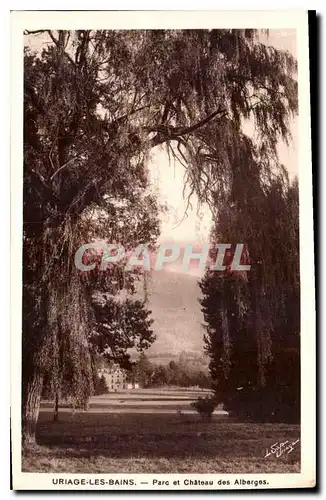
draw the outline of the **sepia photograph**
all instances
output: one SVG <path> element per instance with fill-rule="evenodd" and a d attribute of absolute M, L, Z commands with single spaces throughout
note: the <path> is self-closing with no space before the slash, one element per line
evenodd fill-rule
<path fill-rule="evenodd" d="M 293 22 L 269 23 L 267 11 L 258 23 L 249 12 L 240 25 L 231 12 L 223 28 L 217 11 L 205 15 L 209 22 L 196 24 L 196 13 L 188 13 L 189 23 L 160 21 L 161 13 L 140 13 L 149 23 L 136 25 L 135 13 L 101 12 L 112 19 L 108 24 L 87 22 L 88 13 L 60 13 L 68 22 L 40 22 L 41 17 L 18 13 L 15 52 L 21 55 L 11 63 L 22 67 L 13 89 L 21 87 L 21 100 L 15 104 L 23 131 L 16 147 L 18 168 L 12 163 L 12 177 L 20 178 L 20 195 L 13 216 L 21 210 L 21 227 L 15 237 L 21 269 L 15 290 L 21 307 L 12 336 L 19 350 L 12 353 L 14 458 L 17 464 L 17 489 L 40 489 L 37 477 L 50 477 L 46 489 L 178 489 L 269 488 L 278 477 L 277 487 L 314 486 L 314 459 L 314 337 L 313 260 L 305 261 L 307 279 L 302 277 L 304 242 L 312 246 L 312 177 L 309 130 L 309 87 L 299 79 L 309 64 L 308 58 L 301 64 L 299 45 L 309 39 L 298 35 L 300 20 L 308 33 L 308 18 L 303 11 Z M 128 15 L 134 16 L 134 25 L 122 22 Z M 307 455 L 310 472 L 302 468 Z"/>

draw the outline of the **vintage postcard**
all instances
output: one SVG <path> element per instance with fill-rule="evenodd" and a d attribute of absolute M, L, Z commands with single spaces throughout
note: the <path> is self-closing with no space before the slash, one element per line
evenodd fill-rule
<path fill-rule="evenodd" d="M 11 99 L 12 298 L 11 364 L 12 480 L 14 490 L 54 490 L 171 491 L 291 488 L 313 488 L 316 483 L 315 445 L 315 318 L 308 12 L 292 11 L 62 12 L 12 11 L 12 56 Z"/>

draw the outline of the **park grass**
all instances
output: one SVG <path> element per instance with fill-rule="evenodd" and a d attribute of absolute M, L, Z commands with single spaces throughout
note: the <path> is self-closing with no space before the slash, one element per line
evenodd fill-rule
<path fill-rule="evenodd" d="M 40 416 L 37 432 L 37 447 L 24 451 L 22 466 L 24 472 L 98 473 L 300 473 L 300 447 L 299 442 L 291 453 L 285 453 L 278 459 L 275 454 L 264 458 L 266 451 L 273 443 L 287 440 L 294 441 L 300 438 L 300 429 L 298 425 L 276 424 L 252 424 L 232 422 L 218 416 L 210 422 L 202 422 L 197 415 L 135 414 L 79 413 L 72 417 L 69 412 L 60 412 L 60 422 L 52 422 L 51 412 L 43 411 Z"/>

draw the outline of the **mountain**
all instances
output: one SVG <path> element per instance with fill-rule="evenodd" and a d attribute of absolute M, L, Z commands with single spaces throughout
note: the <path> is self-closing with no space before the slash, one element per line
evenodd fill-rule
<path fill-rule="evenodd" d="M 161 271 L 153 271 L 148 284 L 148 307 L 152 312 L 152 316 L 154 320 L 153 328 L 157 337 L 156 341 L 146 353 L 150 357 L 151 354 L 162 353 L 169 353 L 173 356 L 177 355 L 184 351 L 190 352 L 201 355 L 203 352 L 203 341 L 204 329 L 202 326 L 203 318 L 198 300 L 201 295 L 200 289 L 198 285 L 198 277 L 187 274 L 163 270 Z"/>

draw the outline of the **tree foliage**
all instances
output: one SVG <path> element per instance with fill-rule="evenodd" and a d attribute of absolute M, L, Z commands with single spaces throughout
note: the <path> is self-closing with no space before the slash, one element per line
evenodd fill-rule
<path fill-rule="evenodd" d="M 109 391 L 104 375 L 103 374 L 100 378 L 97 374 L 97 377 L 95 378 L 94 391 L 95 395 L 98 395 L 107 394 Z"/>
<path fill-rule="evenodd" d="M 90 344 L 96 353 L 104 354 L 107 359 L 117 362 L 124 368 L 131 369 L 131 364 L 129 350 L 133 348 L 139 351 L 147 350 L 156 338 L 151 327 L 154 320 L 150 317 L 151 311 L 147 309 L 143 301 L 127 299 L 122 302 L 113 299 L 103 294 L 94 297 L 93 306 L 95 322 L 90 340 Z"/>
<path fill-rule="evenodd" d="M 253 267 L 243 275 L 227 271 L 219 275 L 213 272 L 208 272 L 200 284 L 203 295 L 201 302 L 206 325 L 205 345 L 211 359 L 210 369 L 216 392 L 229 409 L 254 418 L 285 419 L 298 420 L 300 410 L 300 314 L 298 185 L 296 180 L 289 185 L 276 179 L 261 194 L 258 213 L 252 215 L 251 224 L 254 249 L 257 261 L 251 261 Z M 216 234 L 236 239 L 243 229 L 243 214 L 233 214 L 232 224 L 227 223 L 222 212 L 216 227 Z"/>

